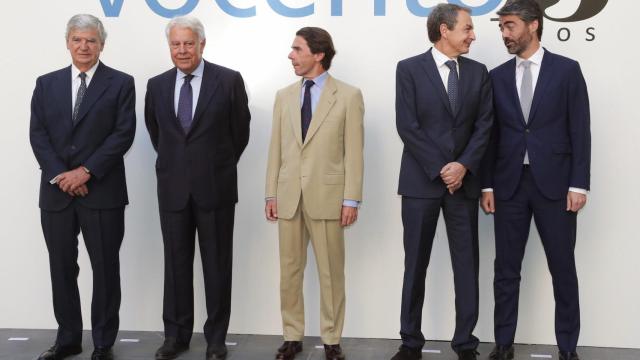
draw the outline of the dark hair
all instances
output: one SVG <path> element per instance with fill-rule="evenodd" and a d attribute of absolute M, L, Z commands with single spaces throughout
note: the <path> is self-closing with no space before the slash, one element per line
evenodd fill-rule
<path fill-rule="evenodd" d="M 538 21 L 538 28 L 537 30 L 538 40 L 542 40 L 543 26 L 543 12 L 537 1 L 533 0 L 508 0 L 502 8 L 497 11 L 497 15 L 501 16 L 512 15 L 518 16 L 523 21 L 528 24 L 536 20 Z"/>
<path fill-rule="evenodd" d="M 329 70 L 332 60 L 336 53 L 330 34 L 324 29 L 317 27 L 304 27 L 297 31 L 295 35 L 304 38 L 312 54 L 324 53 L 324 57 L 321 62 L 322 66 L 324 70 Z"/>
<path fill-rule="evenodd" d="M 458 11 L 465 11 L 471 14 L 471 10 L 468 8 L 453 4 L 440 3 L 430 13 L 427 20 L 427 28 L 429 40 L 433 43 L 437 42 L 441 39 L 440 26 L 441 24 L 445 24 L 449 30 L 452 30 L 455 26 L 457 22 Z"/>

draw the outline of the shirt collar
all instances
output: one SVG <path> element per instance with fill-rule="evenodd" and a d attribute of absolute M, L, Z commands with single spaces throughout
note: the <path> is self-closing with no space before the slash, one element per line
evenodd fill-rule
<path fill-rule="evenodd" d="M 90 81 L 95 73 L 96 70 L 100 62 L 98 61 L 89 70 L 85 72 L 87 77 L 86 77 L 85 81 Z M 71 67 L 72 76 L 72 80 L 74 80 L 79 77 L 79 75 L 81 72 L 73 63 Z"/>
<path fill-rule="evenodd" d="M 516 56 L 516 67 L 519 67 L 524 61 L 529 60 L 532 64 L 540 66 L 541 64 L 544 53 L 544 49 L 541 45 L 536 52 L 528 59 L 521 58 L 520 56 Z"/>
<path fill-rule="evenodd" d="M 432 47 L 432 54 L 437 67 L 440 67 L 444 66 L 447 61 L 452 60 L 458 63 L 458 59 L 456 58 L 450 58 L 434 47 Z"/>
<path fill-rule="evenodd" d="M 201 77 L 203 76 L 204 66 L 204 59 L 202 59 L 200 63 L 196 68 L 191 74 L 195 77 Z M 178 68 L 175 68 L 177 69 L 177 78 L 179 79 L 183 79 L 187 74 L 182 71 Z"/>
<path fill-rule="evenodd" d="M 315 87 L 316 85 L 318 89 L 322 89 L 326 80 L 327 79 L 329 74 L 328 73 L 326 70 L 325 72 L 324 72 L 315 78 L 310 80 L 313 80 Z M 309 80 L 306 79 L 304 79 L 302 83 L 304 85 L 305 82 Z"/>

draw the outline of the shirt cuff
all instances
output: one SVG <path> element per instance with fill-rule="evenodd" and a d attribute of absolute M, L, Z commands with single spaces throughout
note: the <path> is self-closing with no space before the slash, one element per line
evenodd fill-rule
<path fill-rule="evenodd" d="M 265 203 L 267 201 L 276 199 L 276 197 L 266 197 L 265 199 Z"/>
<path fill-rule="evenodd" d="M 588 194 L 588 191 L 585 189 L 579 188 L 569 187 L 569 191 L 572 192 L 581 194 L 586 195 Z"/>
<path fill-rule="evenodd" d="M 60 175 L 58 175 L 56 176 L 48 182 L 53 185 L 53 184 L 57 184 L 58 180 L 58 179 Z"/>
<path fill-rule="evenodd" d="M 345 206 L 357 208 L 359 205 L 359 201 L 354 200 L 344 199 L 343 202 L 343 206 Z"/>
<path fill-rule="evenodd" d="M 483 192 L 493 192 L 493 188 L 484 188 L 480 191 Z"/>

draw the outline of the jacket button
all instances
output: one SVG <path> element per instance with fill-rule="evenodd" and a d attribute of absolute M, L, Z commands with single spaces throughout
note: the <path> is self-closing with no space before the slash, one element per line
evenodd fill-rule
<path fill-rule="evenodd" d="M 529 128 L 526 128 L 525 131 L 526 133 L 530 133 L 530 132 Z"/>
<path fill-rule="evenodd" d="M 74 151 L 76 150 L 76 146 L 75 145 L 71 145 L 71 150 L 75 150 Z"/>

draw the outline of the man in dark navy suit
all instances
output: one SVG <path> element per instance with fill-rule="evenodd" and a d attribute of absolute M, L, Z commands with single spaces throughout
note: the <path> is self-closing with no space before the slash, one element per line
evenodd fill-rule
<path fill-rule="evenodd" d="M 59 326 L 55 345 L 39 356 L 41 360 L 61 359 L 81 352 L 82 322 L 77 276 L 78 234 L 82 232 L 93 270 L 93 294 L 91 310 L 92 332 L 95 349 L 92 355 L 93 360 L 109 359 L 113 357 L 111 348 L 116 338 L 119 326 L 119 310 L 121 298 L 119 264 L 119 251 L 124 234 L 124 207 L 128 202 L 123 157 L 132 144 L 135 133 L 135 96 L 133 77 L 108 67 L 98 60 L 104 46 L 106 33 L 100 20 L 90 15 L 75 15 L 68 21 L 66 34 L 67 46 L 72 58 L 72 66 L 38 77 L 31 104 L 30 137 L 33 150 L 42 171 L 39 202 L 43 232 L 49 253 L 54 311 Z"/>
<path fill-rule="evenodd" d="M 542 241 L 553 282 L 555 302 L 555 328 L 560 360 L 578 360 L 576 349 L 580 326 L 577 276 L 574 255 L 577 213 L 585 205 L 590 179 L 590 121 L 587 88 L 579 65 L 576 61 L 554 54 L 540 46 L 543 24 L 543 13 L 535 0 L 509 0 L 498 12 L 502 36 L 508 52 L 517 56 L 491 71 L 491 76 L 494 92 L 495 126 L 484 166 L 482 206 L 485 211 L 494 215 L 496 250 L 494 288 L 495 304 L 494 320 L 496 346 L 489 358 L 496 360 L 512 359 L 517 319 L 521 266 L 533 216 Z"/>
<path fill-rule="evenodd" d="M 164 247 L 165 265 L 163 317 L 166 339 L 156 354 L 156 359 L 173 359 L 188 348 L 193 330 L 193 263 L 195 247 L 195 235 L 197 230 L 204 275 L 207 316 L 203 331 L 208 344 L 206 359 L 224 359 L 227 354 L 225 339 L 230 319 L 233 234 L 235 205 L 238 199 L 236 165 L 249 140 L 249 126 L 250 116 L 244 82 L 239 72 L 207 62 L 202 57 L 206 41 L 203 24 L 194 17 L 176 17 L 169 22 L 166 32 L 174 68 L 149 80 L 145 103 L 145 120 L 152 144 L 158 155 L 156 165 L 158 198 Z"/>
<path fill-rule="evenodd" d="M 453 268 L 456 299 L 456 328 L 451 345 L 461 360 L 476 360 L 478 340 L 472 333 L 478 318 L 478 199 L 480 195 L 478 172 L 489 138 L 492 121 L 491 89 L 489 75 L 484 65 L 464 57 L 475 38 L 469 9 L 450 4 L 440 4 L 433 9 L 427 21 L 429 39 L 434 43 L 433 48 L 423 54 L 402 61 L 397 65 L 396 116 L 397 130 L 404 144 L 399 181 L 399 193 L 402 197 L 402 216 L 404 232 L 405 267 L 402 298 L 401 327 L 402 346 L 392 360 L 419 359 L 425 340 L 421 330 L 421 317 L 425 294 L 425 278 L 439 215 L 442 209 L 445 220 Z"/>

